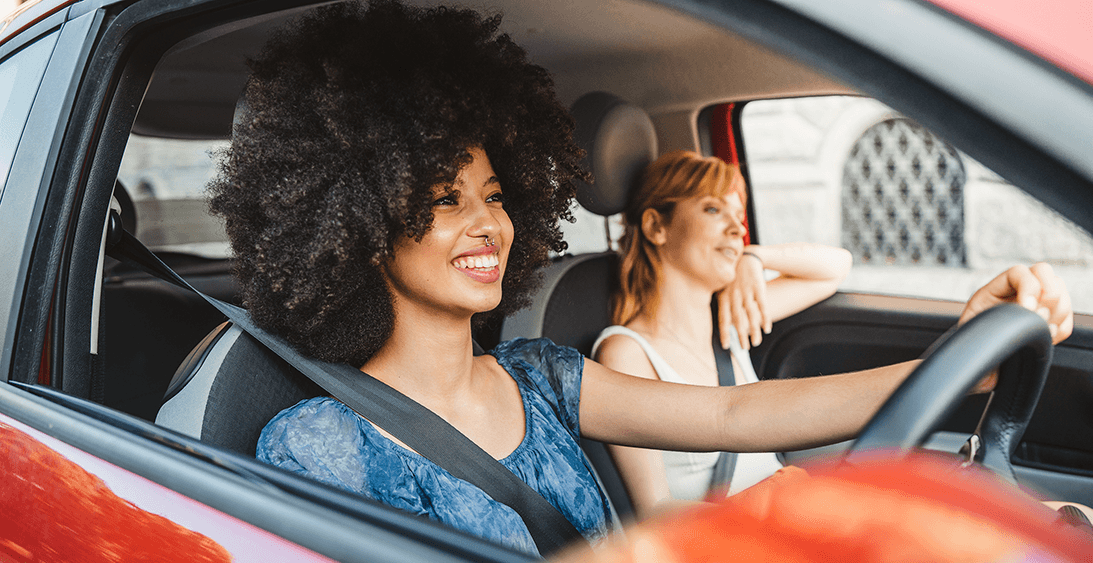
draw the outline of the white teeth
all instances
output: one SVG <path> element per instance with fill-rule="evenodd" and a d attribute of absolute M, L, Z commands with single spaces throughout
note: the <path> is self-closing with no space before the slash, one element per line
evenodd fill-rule
<path fill-rule="evenodd" d="M 499 258 L 495 255 L 488 255 L 486 256 L 459 258 L 452 263 L 458 269 L 487 269 L 495 267 L 499 265 Z"/>

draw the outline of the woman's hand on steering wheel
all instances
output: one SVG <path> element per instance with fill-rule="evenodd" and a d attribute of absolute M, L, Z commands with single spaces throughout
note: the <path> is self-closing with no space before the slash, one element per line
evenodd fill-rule
<path fill-rule="evenodd" d="M 1073 330 L 1073 314 L 1070 297 L 1064 282 L 1054 272 L 1049 264 L 1041 262 L 1028 267 L 1022 265 L 1014 266 L 996 277 L 973 294 L 967 303 L 958 322 L 958 326 L 982 312 L 1002 303 L 1014 303 L 1036 313 L 1048 323 L 1053 343 L 1057 344 L 1069 337 Z M 973 388 L 972 393 L 983 393 L 993 390 L 997 382 L 997 371 L 993 371 Z"/>
<path fill-rule="evenodd" d="M 894 393 L 860 434 L 849 455 L 855 457 L 869 450 L 885 447 L 908 448 L 921 444 L 954 409 L 969 389 L 994 390 L 995 394 L 981 420 L 978 432 L 983 443 L 982 464 L 1009 481 L 1016 481 L 1010 459 L 1032 415 L 1048 374 L 1053 346 L 1070 335 L 1073 329 L 1073 314 L 1069 295 L 1064 284 L 1047 264 L 1040 263 L 1030 267 L 1016 266 L 993 279 L 970 298 L 960 319 L 960 329 L 946 336 L 927 352 L 925 359 Z M 1001 377 L 984 375 L 1004 361 Z M 1049 324 L 1047 332 L 1038 318 L 1020 309 L 1031 311 Z M 1018 304 L 1022 307 L 994 307 L 1003 303 Z"/>
<path fill-rule="evenodd" d="M 1015 303 L 1031 311 L 1035 312 L 1048 323 L 1053 343 L 1057 344 L 1069 337 L 1073 330 L 1073 312 L 1070 297 L 1065 284 L 1054 272 L 1049 264 L 1041 262 L 1029 267 L 1021 265 L 1015 266 L 1004 272 L 976 291 L 968 301 L 959 319 L 960 325 L 984 311 L 1002 303 Z"/>

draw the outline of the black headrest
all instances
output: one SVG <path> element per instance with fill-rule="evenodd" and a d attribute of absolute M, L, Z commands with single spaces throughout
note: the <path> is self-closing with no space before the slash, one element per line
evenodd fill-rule
<path fill-rule="evenodd" d="M 636 188 L 644 168 L 657 157 L 657 141 L 655 129 L 649 116 L 643 109 L 606 92 L 592 92 L 583 96 L 574 103 L 571 112 L 576 122 L 575 139 L 586 152 L 584 164 L 594 177 L 594 184 L 577 182 L 577 200 L 583 207 L 596 214 L 607 216 L 622 212 L 626 207 L 631 191 Z"/>

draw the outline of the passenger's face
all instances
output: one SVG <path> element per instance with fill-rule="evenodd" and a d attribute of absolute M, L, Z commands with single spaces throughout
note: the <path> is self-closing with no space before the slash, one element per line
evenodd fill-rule
<path fill-rule="evenodd" d="M 663 231 L 663 243 L 658 245 L 658 253 L 664 265 L 677 270 L 711 290 L 720 289 L 735 279 L 735 268 L 744 246 L 743 238 L 747 232 L 744 226 L 745 210 L 739 195 L 734 192 L 722 197 L 708 196 L 698 196 L 679 201 L 672 212 L 669 220 Z"/>
<path fill-rule="evenodd" d="M 501 284 L 513 235 L 513 226 L 502 204 L 502 188 L 484 151 L 476 148 L 471 150 L 473 161 L 459 173 L 453 185 L 434 187 L 433 204 L 434 224 L 419 243 L 408 236 L 395 244 L 393 256 L 386 268 L 388 282 L 397 301 L 433 309 L 438 314 L 466 315 L 491 310 L 499 304 L 502 295 Z"/>

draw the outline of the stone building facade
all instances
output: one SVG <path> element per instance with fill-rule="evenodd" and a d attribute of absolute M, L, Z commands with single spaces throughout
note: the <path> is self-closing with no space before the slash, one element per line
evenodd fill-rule
<path fill-rule="evenodd" d="M 819 98 L 754 102 L 745 107 L 741 121 L 757 214 L 755 230 L 763 243 L 805 240 L 846 247 L 855 253 L 855 265 L 842 290 L 960 300 L 1010 264 L 1048 261 L 1068 284 L 1078 310 L 1093 313 L 1093 239 L 1089 234 L 976 162 L 878 102 L 864 98 L 835 96 Z M 895 252 L 894 259 L 880 252 L 865 260 L 850 231 L 868 235 L 867 223 L 884 224 L 891 214 L 910 226 L 917 206 L 919 216 L 933 216 L 933 231 L 915 231 L 912 224 L 907 239 L 920 242 L 932 235 L 948 259 L 940 262 L 923 247 L 918 260 L 910 253 Z M 871 221 L 862 219 L 863 210 L 851 202 L 855 199 L 872 199 L 875 183 L 884 184 L 885 203 L 865 207 Z M 901 186 L 916 167 L 933 181 L 915 195 L 915 186 Z M 887 229 L 898 248 L 900 228 Z M 861 153 L 877 153 L 877 158 L 862 158 Z M 864 197 L 849 195 L 857 189 Z"/>

